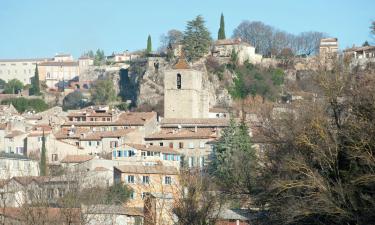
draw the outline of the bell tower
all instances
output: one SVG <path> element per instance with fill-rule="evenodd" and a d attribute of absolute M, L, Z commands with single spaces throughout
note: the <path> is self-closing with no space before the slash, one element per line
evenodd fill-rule
<path fill-rule="evenodd" d="M 174 66 L 173 69 L 165 71 L 164 78 L 164 114 L 165 118 L 208 118 L 208 101 L 207 92 L 203 90 L 202 79 L 202 72 L 191 68 L 190 67 L 182 55 Z"/>

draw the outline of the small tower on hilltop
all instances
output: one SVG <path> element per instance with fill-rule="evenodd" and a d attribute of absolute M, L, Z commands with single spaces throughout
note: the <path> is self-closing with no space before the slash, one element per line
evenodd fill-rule
<path fill-rule="evenodd" d="M 209 107 L 207 91 L 203 89 L 202 78 L 202 72 L 191 68 L 188 64 L 182 53 L 178 61 L 174 66 L 173 69 L 165 71 L 164 78 L 164 114 L 165 118 L 208 118 L 208 113 Z"/>

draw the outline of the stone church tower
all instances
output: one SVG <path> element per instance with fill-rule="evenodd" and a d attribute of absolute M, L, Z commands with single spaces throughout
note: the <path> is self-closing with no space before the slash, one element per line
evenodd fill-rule
<path fill-rule="evenodd" d="M 208 92 L 203 89 L 202 78 L 203 75 L 201 71 L 190 68 L 186 61 L 182 56 L 172 70 L 165 71 L 164 78 L 164 114 L 165 118 L 208 118 L 209 103 L 208 98 Z"/>

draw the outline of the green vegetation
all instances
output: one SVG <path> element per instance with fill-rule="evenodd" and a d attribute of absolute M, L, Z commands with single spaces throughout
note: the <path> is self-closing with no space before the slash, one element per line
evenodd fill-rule
<path fill-rule="evenodd" d="M 63 110 L 65 111 L 67 110 L 78 109 L 86 107 L 88 105 L 87 98 L 86 100 L 80 91 L 75 91 L 71 93 L 67 94 L 63 100 Z"/>
<path fill-rule="evenodd" d="M 247 126 L 243 123 L 238 124 L 232 120 L 230 122 L 230 126 L 222 130 L 222 135 L 218 141 L 214 146 L 214 159 L 210 165 L 210 172 L 216 179 L 219 184 L 226 190 L 234 191 L 237 193 L 249 193 L 254 189 L 256 177 L 256 172 L 258 167 L 258 163 L 255 150 L 252 146 Z"/>
<path fill-rule="evenodd" d="M 6 81 L 0 78 L 0 89 L 4 89 L 6 84 Z"/>
<path fill-rule="evenodd" d="M 124 102 L 121 103 L 117 105 L 116 104 L 116 108 L 120 109 L 118 110 L 127 111 L 129 109 L 130 105 L 128 103 Z"/>
<path fill-rule="evenodd" d="M 114 86 L 113 81 L 109 79 L 105 80 L 98 80 L 95 82 L 90 90 L 92 101 L 95 104 L 108 104 L 116 100 L 117 99 L 116 92 Z"/>
<path fill-rule="evenodd" d="M 233 86 L 230 89 L 230 93 L 234 99 L 244 99 L 249 96 L 254 97 L 258 95 L 264 99 L 274 100 L 277 96 L 279 92 L 280 88 L 284 81 L 284 72 L 280 69 L 262 69 L 247 62 L 245 62 L 243 66 L 239 66 L 234 68 L 234 72 L 236 75 Z M 229 67 L 233 69 L 233 64 Z"/>
<path fill-rule="evenodd" d="M 99 49 L 97 49 L 97 50 L 94 57 L 94 65 L 97 66 L 104 65 L 105 63 L 105 54 L 103 50 Z M 91 52 L 88 53 L 91 54 Z"/>
<path fill-rule="evenodd" d="M 43 131 L 42 142 L 41 154 L 40 163 L 40 175 L 42 176 L 46 176 L 47 174 L 47 169 L 46 152 L 46 140 L 44 132 Z"/>
<path fill-rule="evenodd" d="M 40 85 L 39 76 L 38 67 L 36 64 L 35 73 L 34 77 L 33 77 L 31 82 L 31 86 L 29 90 L 29 95 L 39 95 L 41 94 L 40 89 Z"/>
<path fill-rule="evenodd" d="M 126 186 L 120 183 L 119 184 L 115 184 L 112 186 L 108 188 L 106 195 L 106 200 L 107 204 L 115 204 L 119 205 L 125 202 L 130 196 L 133 191 L 129 188 Z"/>
<path fill-rule="evenodd" d="M 220 27 L 218 33 L 218 40 L 224 39 L 226 38 L 225 31 L 225 27 L 224 16 L 222 12 L 220 20 Z"/>
<path fill-rule="evenodd" d="M 151 37 L 152 36 L 148 35 L 147 44 L 146 53 L 151 53 L 152 51 L 152 42 Z"/>
<path fill-rule="evenodd" d="M 1 104 L 11 104 L 16 108 L 18 112 L 22 113 L 26 111 L 31 111 L 40 112 L 44 111 L 48 109 L 48 105 L 41 99 L 27 99 L 23 97 L 19 97 L 21 98 L 15 98 L 5 99 L 1 101 Z"/>
<path fill-rule="evenodd" d="M 5 94 L 16 94 L 20 92 L 24 87 L 23 83 L 17 79 L 14 79 L 10 80 L 5 84 L 4 91 Z"/>
<path fill-rule="evenodd" d="M 202 16 L 198 16 L 193 20 L 188 22 L 184 34 L 183 42 L 184 46 L 185 55 L 189 61 L 195 61 L 202 57 L 208 53 L 211 45 L 212 39 L 208 30 L 205 26 L 205 22 Z"/>

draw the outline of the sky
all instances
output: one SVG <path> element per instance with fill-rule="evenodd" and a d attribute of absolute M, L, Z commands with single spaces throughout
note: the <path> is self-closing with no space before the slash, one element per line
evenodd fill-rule
<path fill-rule="evenodd" d="M 226 34 L 228 38 L 233 34 L 233 30 L 244 20 L 255 21 L 261 21 L 276 28 L 295 34 L 306 31 L 318 31 L 327 33 L 330 37 L 337 37 L 341 49 L 354 45 L 360 45 L 366 40 L 375 42 L 369 31 L 370 22 L 375 19 L 375 0 L 239 0 L 97 0 L 0 0 L 0 59 L 15 58 L 51 57 L 58 53 L 70 53 L 77 58 L 85 51 L 90 50 L 103 49 L 107 55 L 126 50 L 132 51 L 145 48 L 148 34 L 152 36 L 153 49 L 157 49 L 160 43 L 160 36 L 171 29 L 184 30 L 187 21 L 194 19 L 198 15 L 202 15 L 205 19 L 213 38 L 216 38 L 219 26 L 220 14 L 224 12 L 225 20 Z"/>

